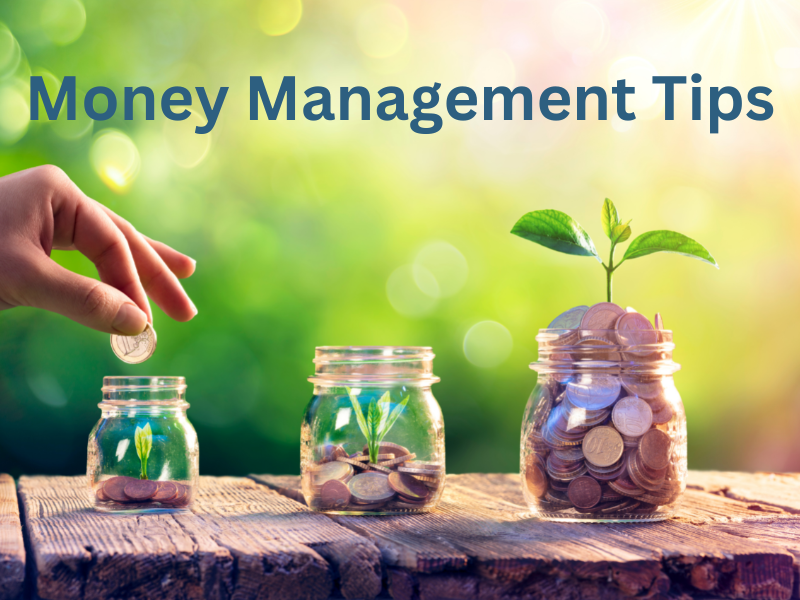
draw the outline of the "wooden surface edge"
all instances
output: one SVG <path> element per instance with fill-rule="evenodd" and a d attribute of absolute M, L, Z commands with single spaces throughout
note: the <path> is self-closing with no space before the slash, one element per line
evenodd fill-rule
<path fill-rule="evenodd" d="M 26 556 L 16 486 L 13 478 L 6 474 L 0 474 L 0 600 L 14 600 L 22 596 L 25 578 Z"/>

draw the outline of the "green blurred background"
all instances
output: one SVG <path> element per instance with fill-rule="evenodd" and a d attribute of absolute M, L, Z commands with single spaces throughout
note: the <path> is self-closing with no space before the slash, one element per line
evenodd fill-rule
<path fill-rule="evenodd" d="M 376 2 L 364 0 L 144 0 L 134 3 L 69 0 L 30 0 L 0 5 L 0 175 L 45 163 L 58 164 L 86 193 L 129 219 L 143 232 L 195 257 L 198 272 L 184 284 L 200 311 L 191 323 L 179 324 L 154 311 L 159 343 L 155 356 L 142 366 L 126 366 L 112 355 L 107 337 L 58 316 L 21 308 L 0 313 L 0 470 L 13 474 L 84 472 L 87 436 L 97 418 L 103 375 L 186 375 L 191 419 L 198 430 L 204 474 L 298 473 L 300 420 L 311 394 L 312 355 L 317 345 L 431 345 L 436 353 L 435 371 L 443 380 L 433 388 L 445 415 L 449 471 L 516 471 L 520 417 L 535 381 L 536 331 L 565 309 L 604 300 L 604 273 L 594 260 L 556 254 L 507 233 L 518 217 L 531 209 L 558 208 L 578 219 L 606 254 L 599 218 L 602 199 L 610 196 L 636 233 L 661 228 L 677 229 L 707 245 L 722 269 L 663 254 L 627 263 L 615 276 L 615 301 L 651 316 L 658 311 L 675 334 L 681 371 L 675 377 L 689 417 L 689 463 L 692 468 L 800 470 L 800 377 L 798 373 L 800 274 L 798 127 L 800 123 L 800 18 L 796 8 L 778 0 L 697 2 L 465 0 Z M 375 116 L 377 90 L 387 85 L 402 85 L 410 102 L 414 88 L 441 82 L 443 93 L 457 85 L 528 85 L 537 94 L 549 85 L 609 87 L 620 74 L 635 83 L 655 73 L 687 76 L 701 71 L 704 85 L 770 86 L 776 115 L 768 122 L 723 122 L 719 136 L 689 117 L 689 85 L 678 90 L 676 121 L 663 120 L 663 93 L 637 84 L 634 123 L 586 121 L 547 122 L 534 110 L 534 120 L 492 121 L 456 122 L 445 116 L 443 131 L 433 135 L 414 135 L 405 121 L 381 122 Z M 261 75 L 273 93 L 284 74 L 297 76 L 299 116 L 307 87 L 366 86 L 373 94 L 372 120 L 328 121 L 248 121 L 248 76 Z M 213 99 L 221 85 L 231 88 L 214 132 L 202 137 L 192 132 L 202 117 L 167 122 L 156 103 L 156 120 L 146 122 L 139 98 L 134 122 L 122 120 L 122 87 L 148 85 L 159 94 L 171 85 L 205 86 Z M 79 106 L 77 122 L 28 122 L 29 75 L 40 74 L 54 91 L 65 75 L 76 75 L 80 101 L 88 88 L 102 84 L 116 91 L 120 105 L 111 121 L 91 123 Z M 95 277 L 93 265 L 75 253 L 55 253 L 60 264 Z"/>

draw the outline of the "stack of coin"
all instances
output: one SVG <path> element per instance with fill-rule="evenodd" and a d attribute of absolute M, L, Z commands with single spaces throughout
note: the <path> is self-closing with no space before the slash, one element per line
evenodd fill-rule
<path fill-rule="evenodd" d="M 416 454 L 403 446 L 390 442 L 381 442 L 374 463 L 370 458 L 367 446 L 349 455 L 343 444 L 318 447 L 316 453 L 317 461 L 304 469 L 304 489 L 309 507 L 321 511 L 357 513 L 417 511 L 432 503 L 441 490 L 444 482 L 444 467 L 441 463 L 416 460 Z"/>
<path fill-rule="evenodd" d="M 657 331 L 648 319 L 630 308 L 626 310 L 612 303 L 601 303 L 594 306 L 575 307 L 556 318 L 539 339 L 541 372 L 526 419 L 522 462 L 526 496 L 543 513 L 557 513 L 559 518 L 624 519 L 670 510 L 685 487 L 685 432 L 681 405 L 667 363 L 672 366 L 672 333 L 664 330 L 661 316 L 656 314 Z"/>
<path fill-rule="evenodd" d="M 158 481 L 146 480 L 125 476 L 115 476 L 96 483 L 94 489 L 96 503 L 104 508 L 126 510 L 148 508 L 185 508 L 190 504 L 192 497 L 192 487 L 186 484 L 172 481 Z"/>

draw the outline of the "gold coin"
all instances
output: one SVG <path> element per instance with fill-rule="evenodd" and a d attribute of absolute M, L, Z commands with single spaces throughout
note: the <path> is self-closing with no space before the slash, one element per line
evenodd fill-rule
<path fill-rule="evenodd" d="M 135 336 L 127 336 L 112 334 L 110 340 L 112 349 L 117 357 L 129 364 L 139 364 L 145 361 L 151 357 L 155 351 L 157 343 L 157 336 L 155 331 L 152 326 L 148 323 L 143 332 Z"/>
<path fill-rule="evenodd" d="M 614 428 L 607 426 L 600 426 L 594 428 L 588 432 L 584 438 L 582 446 L 584 455 L 588 462 L 599 467 L 609 467 L 618 461 L 621 457 L 623 453 L 624 447 L 623 441 L 620 435 Z"/>

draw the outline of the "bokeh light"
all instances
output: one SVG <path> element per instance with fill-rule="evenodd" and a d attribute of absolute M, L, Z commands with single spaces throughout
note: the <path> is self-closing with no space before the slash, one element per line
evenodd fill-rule
<path fill-rule="evenodd" d="M 181 167 L 189 169 L 197 166 L 205 159 L 211 149 L 213 132 L 202 134 L 195 133 L 195 127 L 206 125 L 206 119 L 193 110 L 187 119 L 180 121 L 165 120 L 163 127 L 163 138 L 169 155 L 175 163 Z"/>
<path fill-rule="evenodd" d="M 259 6 L 258 13 L 258 22 L 260 27 L 263 32 L 270 36 L 281 36 L 290 32 L 295 29 L 301 20 L 303 9 L 302 0 L 262 0 Z"/>
<path fill-rule="evenodd" d="M 141 163 L 139 152 L 133 141 L 123 132 L 112 129 L 104 129 L 95 135 L 90 152 L 90 161 L 96 173 L 105 184 L 112 190 L 118 193 L 123 193 L 128 190 L 138 175 Z"/>
<path fill-rule="evenodd" d="M 599 50 L 605 40 L 607 29 L 605 16 L 602 10 L 595 5 L 583 0 L 568 0 L 557 5 L 553 11 L 552 18 L 553 35 L 558 43 L 564 48 L 573 54 L 573 59 L 579 62 L 582 58 Z"/>
<path fill-rule="evenodd" d="M 501 364 L 510 356 L 513 346 L 513 339 L 507 328 L 498 322 L 488 320 L 476 323 L 465 334 L 463 342 L 463 352 L 469 362 L 480 368 L 492 368 Z"/>
<path fill-rule="evenodd" d="M 380 3 L 366 9 L 357 21 L 356 38 L 360 49 L 368 56 L 374 58 L 387 58 L 396 54 L 402 49 L 408 38 L 408 24 L 405 16 L 401 9 L 392 4 Z"/>
<path fill-rule="evenodd" d="M 16 70 L 21 58 L 21 49 L 15 37 L 5 24 L 0 23 L 0 78 Z"/>
<path fill-rule="evenodd" d="M 13 79 L 0 84 L 0 142 L 7 145 L 14 144 L 25 135 L 29 125 L 30 113 L 28 98 L 24 85 Z"/>
<path fill-rule="evenodd" d="M 42 6 L 41 13 L 41 27 L 47 37 L 56 45 L 63 46 L 70 44 L 77 40 L 83 32 L 86 24 L 86 12 L 84 6 L 80 0 L 46 0 Z"/>
<path fill-rule="evenodd" d="M 436 284 L 437 296 L 444 297 L 453 296 L 461 290 L 467 280 L 469 270 L 467 262 L 462 253 L 450 243 L 442 241 L 438 241 L 428 244 L 420 250 L 415 259 L 415 279 L 419 287 L 424 290 L 424 277 L 430 276 Z M 417 276 L 419 272 L 427 275 Z"/>
<path fill-rule="evenodd" d="M 386 284 L 386 295 L 392 307 L 400 314 L 409 317 L 421 317 L 430 313 L 437 306 L 438 284 L 432 274 L 420 265 L 403 265 L 391 273 Z M 422 287 L 416 282 L 421 281 Z"/>

